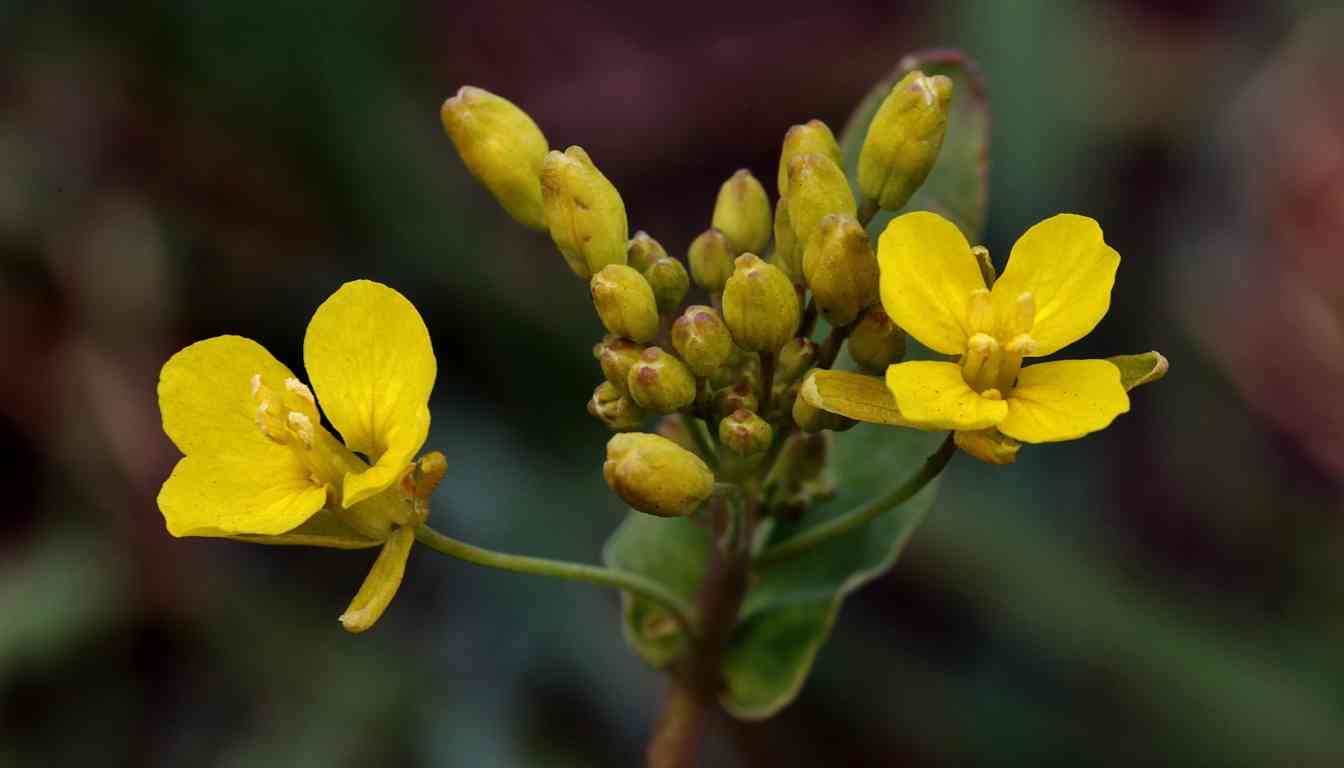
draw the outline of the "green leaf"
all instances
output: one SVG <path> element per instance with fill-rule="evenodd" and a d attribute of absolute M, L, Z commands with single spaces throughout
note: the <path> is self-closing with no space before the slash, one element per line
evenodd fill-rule
<path fill-rule="evenodd" d="M 925 210 L 936 212 L 957 224 L 973 244 L 983 235 L 988 200 L 988 153 L 990 122 L 989 107 L 983 81 L 973 60 L 958 51 L 945 49 L 916 52 L 903 58 L 897 68 L 870 91 L 851 114 L 839 139 L 847 173 L 852 182 L 857 176 L 858 157 L 870 123 L 878 108 L 895 83 L 908 72 L 918 69 L 929 75 L 941 74 L 953 79 L 954 87 L 947 133 L 937 161 L 925 182 L 902 211 Z M 882 211 L 869 223 L 870 236 L 879 233 L 896 213 Z"/>

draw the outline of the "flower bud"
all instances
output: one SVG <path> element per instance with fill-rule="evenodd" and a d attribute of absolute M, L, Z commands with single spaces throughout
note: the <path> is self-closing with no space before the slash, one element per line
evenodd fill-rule
<path fill-rule="evenodd" d="M 627 264 L 643 274 L 657 259 L 669 256 L 667 252 L 659 242 L 641 229 L 627 243 Z"/>
<path fill-rule="evenodd" d="M 793 158 L 801 154 L 814 153 L 829 157 L 838 167 L 843 165 L 842 155 L 833 133 L 825 123 L 814 118 L 805 124 L 792 126 L 785 134 L 781 154 L 778 175 L 778 192 L 782 198 L 786 193 L 789 185 L 789 165 Z"/>
<path fill-rule="evenodd" d="M 712 293 L 722 293 L 725 284 L 732 273 L 735 254 L 733 245 L 721 231 L 711 228 L 700 235 L 692 242 L 688 254 L 691 275 L 697 285 Z"/>
<path fill-rule="evenodd" d="M 745 254 L 736 259 L 734 272 L 725 285 L 723 300 L 724 319 L 737 344 L 748 350 L 771 354 L 779 350 L 794 334 L 798 328 L 801 314 L 798 296 L 791 281 L 779 268 L 764 262 L 752 254 Z"/>
<path fill-rule="evenodd" d="M 819 154 L 810 153 L 795 156 L 789 163 L 790 182 L 786 198 L 789 217 L 800 250 L 804 248 L 817 228 L 822 218 L 830 214 L 842 214 L 854 218 L 857 214 L 856 203 L 848 181 L 839 165 L 830 158 Z"/>
<path fill-rule="evenodd" d="M 612 334 L 640 342 L 652 341 L 658 334 L 660 327 L 659 315 L 654 293 L 648 282 L 634 268 L 621 264 L 609 264 L 593 276 L 590 285 L 593 302 L 602 323 Z"/>
<path fill-rule="evenodd" d="M 629 371 L 645 349 L 644 345 L 613 335 L 608 335 L 593 348 L 594 356 L 598 361 L 607 380 L 623 393 L 627 391 L 627 383 Z"/>
<path fill-rule="evenodd" d="M 653 291 L 658 312 L 662 314 L 669 314 L 679 308 L 689 288 L 690 279 L 685 268 L 679 260 L 669 257 L 662 257 L 645 269 L 643 274 Z"/>
<path fill-rule="evenodd" d="M 759 371 L 759 357 L 753 353 L 749 353 L 734 344 L 726 361 L 712 372 L 708 378 L 708 383 L 711 389 L 720 389 L 734 385 L 747 371 L 749 367 L 753 370 Z"/>
<path fill-rule="evenodd" d="M 813 406 L 803 397 L 797 397 L 793 404 L 792 416 L 796 424 L 805 432 L 811 433 L 825 430 L 844 431 L 854 426 L 857 422 L 840 415 Z M 803 387 L 807 387 L 805 378 Z"/>
<path fill-rule="evenodd" d="M 547 140 L 533 120 L 512 102 L 479 88 L 464 85 L 455 96 L 446 100 L 441 109 L 441 122 L 471 174 L 483 183 L 501 205 L 515 220 L 533 229 L 543 230 L 547 228 L 543 207 L 541 180 L 544 159 L 548 150 Z"/>
<path fill-rule="evenodd" d="M 774 378 L 776 385 L 792 383 L 801 379 L 803 375 L 815 365 L 818 349 L 816 344 L 812 340 L 796 336 L 779 349 Z"/>
<path fill-rule="evenodd" d="M 924 181 L 936 161 L 947 127 L 949 106 L 953 87 L 951 79 L 941 75 L 929 77 L 917 70 L 905 75 L 892 89 L 878 109 L 870 125 L 861 150 L 858 163 L 858 186 L 865 200 L 887 210 L 897 210 L 904 206 Z"/>
<path fill-rule="evenodd" d="M 954 433 L 954 442 L 960 449 L 979 460 L 993 465 L 1004 465 L 1014 463 L 1022 444 L 1015 440 L 1002 434 L 994 427 L 988 429 L 972 431 L 959 430 Z"/>
<path fill-rule="evenodd" d="M 692 513 L 713 493 L 714 475 L 701 459 L 670 440 L 657 435 L 642 433 L 613 435 L 607 446 L 607 458 L 603 468 L 603 475 L 611 489 L 634 509 L 649 514 L 666 517 L 684 516 Z"/>
<path fill-rule="evenodd" d="M 609 264 L 625 264 L 627 258 L 628 226 L 624 204 L 619 193 L 609 180 L 598 170 L 586 152 L 578 146 L 571 146 L 563 153 L 554 150 L 546 154 L 541 179 L 545 220 L 553 240 L 572 270 L 583 279 L 588 279 Z"/>
<path fill-rule="evenodd" d="M 794 282 L 801 282 L 803 278 L 802 263 L 803 252 L 794 232 L 788 213 L 787 199 L 781 197 L 777 203 L 774 224 L 775 242 L 771 262 L 781 269 Z"/>
<path fill-rule="evenodd" d="M 878 301 L 878 264 L 865 230 L 855 218 L 830 213 L 823 218 L 808 243 L 804 254 L 803 269 L 807 283 L 813 292 L 817 307 L 823 317 L 833 326 L 844 326 L 853 322 L 860 311 Z"/>
<path fill-rule="evenodd" d="M 851 332 L 848 341 L 849 352 L 858 365 L 865 370 L 874 373 L 882 373 L 891 365 L 899 362 L 903 359 L 906 349 L 905 333 L 893 323 L 880 305 L 876 305 L 865 311 Z"/>
<path fill-rule="evenodd" d="M 726 362 L 732 353 L 733 345 L 729 331 L 717 312 L 708 306 L 695 305 L 688 308 L 672 325 L 671 334 L 672 343 L 677 352 L 696 376 L 707 377 Z"/>
<path fill-rule="evenodd" d="M 757 388 L 750 378 L 742 378 L 734 386 L 719 390 L 714 393 L 713 408 L 716 417 L 722 419 L 735 412 L 741 410 L 755 412 L 759 406 L 759 400 L 757 396 Z"/>
<path fill-rule="evenodd" d="M 691 370 L 680 360 L 656 346 L 647 348 L 631 368 L 627 380 L 627 386 L 631 396 L 640 407 L 659 413 L 673 413 L 693 402 L 696 395 L 696 383 Z"/>
<path fill-rule="evenodd" d="M 610 430 L 619 432 L 635 430 L 640 427 L 647 414 L 642 410 L 626 395 L 609 381 L 605 381 L 596 388 L 587 406 L 588 412 L 603 421 Z"/>
<path fill-rule="evenodd" d="M 763 453 L 773 442 L 773 429 L 764 419 L 749 410 L 739 409 L 723 419 L 719 425 L 719 439 L 721 443 L 739 455 L 745 457 Z"/>
<path fill-rule="evenodd" d="M 745 252 L 762 253 L 770 241 L 772 227 L 770 203 L 766 192 L 758 180 L 746 168 L 738 171 L 720 187 L 712 218 L 712 226 L 725 234 L 735 249 L 735 255 Z"/>

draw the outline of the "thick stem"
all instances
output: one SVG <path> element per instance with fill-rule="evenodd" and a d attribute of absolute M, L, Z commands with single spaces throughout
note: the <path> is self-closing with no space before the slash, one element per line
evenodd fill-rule
<path fill-rule="evenodd" d="M 818 352 L 816 367 L 824 369 L 832 368 L 845 341 L 853 329 L 854 323 L 845 326 L 833 327 Z"/>
<path fill-rule="evenodd" d="M 679 678 L 672 676 L 669 680 L 669 685 L 653 738 L 648 747 L 646 755 L 648 768 L 691 768 L 695 766 L 706 729 L 709 710 L 695 692 Z"/>
<path fill-rule="evenodd" d="M 772 397 L 774 376 L 776 365 L 777 355 L 773 352 L 762 352 L 760 356 L 762 389 L 759 399 L 759 413 L 768 417 Z"/>
<path fill-rule="evenodd" d="M 869 200 L 864 200 L 858 212 L 858 220 L 862 226 L 867 227 L 880 208 L 877 201 Z"/>

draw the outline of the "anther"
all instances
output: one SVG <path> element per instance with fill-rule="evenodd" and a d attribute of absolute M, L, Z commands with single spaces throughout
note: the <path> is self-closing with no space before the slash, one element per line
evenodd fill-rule
<path fill-rule="evenodd" d="M 315 406 L 316 404 L 314 396 L 310 388 L 295 378 L 289 377 L 284 380 L 285 390 L 302 398 L 309 404 Z"/>
<path fill-rule="evenodd" d="M 1006 392 L 1011 390 L 1015 385 L 1022 366 L 1023 358 L 1033 353 L 1037 346 L 1035 341 L 1028 335 L 1024 333 L 1014 336 L 1004 349 L 1001 366 L 997 376 L 996 387 Z"/>
<path fill-rule="evenodd" d="M 305 414 L 295 411 L 290 411 L 287 416 L 287 420 L 290 431 L 294 433 L 307 448 L 312 448 L 314 442 L 315 436 L 314 428 L 312 422 Z"/>
<path fill-rule="evenodd" d="M 1001 338 L 1012 339 L 1030 332 L 1035 324 L 1036 304 L 1032 292 L 1023 292 L 1017 296 L 1013 303 L 1007 309 L 1007 317 L 1003 318 L 1004 324 L 1004 332 Z"/>
<path fill-rule="evenodd" d="M 962 360 L 962 372 L 965 382 L 977 393 L 994 386 L 1000 365 L 1001 350 L 997 341 L 990 335 L 983 333 L 975 333 L 968 342 L 968 349 Z"/>
<path fill-rule="evenodd" d="M 990 291 L 983 289 L 976 289 L 971 292 L 968 308 L 967 322 L 970 333 L 978 335 L 993 333 L 994 314 Z"/>

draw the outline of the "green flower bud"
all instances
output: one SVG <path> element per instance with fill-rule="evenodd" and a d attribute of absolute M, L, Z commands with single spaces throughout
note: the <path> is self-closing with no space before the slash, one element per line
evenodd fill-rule
<path fill-rule="evenodd" d="M 850 354 L 860 367 L 872 373 L 882 373 L 891 365 L 899 362 L 903 359 L 906 349 L 906 334 L 892 322 L 879 304 L 866 310 L 852 331 L 847 342 Z"/>
<path fill-rule="evenodd" d="M 578 146 L 571 146 L 565 152 L 551 151 L 545 155 L 541 178 L 545 220 L 553 240 L 574 272 L 586 281 L 608 264 L 625 264 L 627 258 L 628 226 L 624 204 L 619 193 L 609 180 L 598 170 L 586 152 Z"/>
<path fill-rule="evenodd" d="M 721 231 L 711 228 L 700 235 L 692 242 L 688 254 L 691 275 L 697 285 L 712 293 L 722 293 L 725 284 L 732 273 L 735 254 L 733 245 Z"/>
<path fill-rule="evenodd" d="M 630 433 L 613 436 L 607 446 L 607 458 L 603 468 L 603 475 L 611 489 L 635 510 L 667 518 L 692 514 L 713 492 L 714 475 L 701 459 L 670 440 L 654 434 Z"/>
<path fill-rule="evenodd" d="M 757 396 L 757 388 L 750 379 L 745 378 L 738 381 L 734 386 L 719 390 L 714 393 L 713 409 L 716 417 L 722 419 L 735 412 L 741 410 L 755 412 L 759 406 L 759 400 Z"/>
<path fill-rule="evenodd" d="M 858 186 L 865 200 L 888 210 L 897 210 L 903 207 L 924 181 L 935 162 L 945 135 L 953 86 L 951 79 L 941 75 L 929 77 L 917 70 L 905 75 L 892 89 L 878 109 L 869 127 L 858 161 Z"/>
<path fill-rule="evenodd" d="M 601 420 L 613 431 L 631 431 L 639 428 L 647 415 L 626 395 L 609 381 L 605 381 L 596 388 L 587 406 L 588 412 Z"/>
<path fill-rule="evenodd" d="M 441 122 L 470 172 L 485 185 L 501 205 L 515 220 L 533 229 L 546 230 L 541 182 L 544 159 L 549 148 L 545 137 L 532 119 L 512 102 L 479 88 L 464 86 L 441 106 Z"/>
<path fill-rule="evenodd" d="M 798 296 L 791 281 L 780 269 L 763 261 L 753 254 L 745 254 L 736 259 L 734 272 L 725 285 L 723 300 L 724 318 L 737 345 L 752 351 L 772 354 L 780 349 L 797 331 L 801 313 Z"/>
<path fill-rule="evenodd" d="M 1004 465 L 1014 463 L 1022 444 L 1018 441 L 1004 435 L 992 427 L 983 430 L 971 431 L 958 430 L 954 434 L 954 442 L 963 451 L 981 461 L 996 465 Z"/>
<path fill-rule="evenodd" d="M 733 345 L 730 333 L 717 312 L 710 307 L 699 305 L 689 307 L 672 325 L 671 334 L 672 343 L 677 352 L 695 374 L 700 377 L 707 377 L 726 362 L 732 353 Z"/>
<path fill-rule="evenodd" d="M 640 407 L 659 413 L 673 413 L 692 403 L 696 395 L 696 382 L 690 369 L 680 360 L 656 346 L 647 348 L 631 368 L 627 380 L 627 387 L 631 396 Z"/>
<path fill-rule="evenodd" d="M 762 453 L 769 448 L 773 440 L 773 429 L 764 419 L 749 410 L 739 409 L 722 420 L 719 425 L 719 438 L 721 443 L 739 455 L 745 457 L 756 455 Z"/>
<path fill-rule="evenodd" d="M 878 301 L 878 264 L 865 230 L 854 217 L 831 214 L 822 218 L 805 250 L 803 264 L 804 274 L 822 316 L 833 326 L 843 326 L 852 323 L 861 311 Z"/>
<path fill-rule="evenodd" d="M 626 392 L 629 371 L 645 349 L 644 345 L 613 335 L 608 335 L 598 344 L 594 346 L 593 352 L 601 367 L 605 378 L 622 392 Z"/>
<path fill-rule="evenodd" d="M 781 153 L 778 175 L 778 190 L 781 197 L 786 194 L 789 184 L 789 165 L 793 158 L 801 154 L 814 153 L 829 157 L 838 167 L 843 165 L 842 155 L 833 133 L 825 123 L 814 118 L 806 124 L 793 126 L 786 132 Z"/>
<path fill-rule="evenodd" d="M 690 279 L 686 270 L 679 260 L 669 257 L 664 257 L 657 260 L 642 272 L 654 293 L 658 313 L 669 314 L 679 308 L 689 288 Z"/>
<path fill-rule="evenodd" d="M 825 430 L 844 431 L 854 426 L 857 422 L 840 415 L 816 407 L 808 403 L 804 397 L 797 397 L 793 405 L 792 416 L 796 424 L 805 432 L 811 433 Z M 803 387 L 807 386 L 805 377 Z"/>
<path fill-rule="evenodd" d="M 657 304 L 651 286 L 636 270 L 623 264 L 609 264 L 593 276 L 590 285 L 593 302 L 602 323 L 612 334 L 640 342 L 651 342 L 658 334 L 660 326 Z"/>
<path fill-rule="evenodd" d="M 641 229 L 627 243 L 627 264 L 643 274 L 658 259 L 669 256 L 667 252 L 659 242 Z"/>
<path fill-rule="evenodd" d="M 801 282 L 803 278 L 802 265 L 802 249 L 795 235 L 788 213 L 787 199 L 781 197 L 777 203 L 774 221 L 774 232 L 775 242 L 771 262 L 781 269 L 794 282 Z"/>
<path fill-rule="evenodd" d="M 816 344 L 811 339 L 797 337 L 792 339 L 781 348 L 778 353 L 774 378 L 776 385 L 792 383 L 801 379 L 803 375 L 815 365 L 818 349 Z"/>
<path fill-rule="evenodd" d="M 824 216 L 831 214 L 841 214 L 853 217 L 857 215 L 856 203 L 848 181 L 839 165 L 828 157 L 813 153 L 795 156 L 789 164 L 790 180 L 788 193 L 785 198 L 788 208 L 789 218 L 800 250 L 805 247 Z"/>
<path fill-rule="evenodd" d="M 733 344 L 728 359 L 708 376 L 708 384 L 714 390 L 730 387 L 736 383 L 750 367 L 759 372 L 759 358 L 754 353 L 750 353 Z"/>
<path fill-rule="evenodd" d="M 757 179 L 746 168 L 738 171 L 720 187 L 712 218 L 712 226 L 725 234 L 734 247 L 737 254 L 744 252 L 762 253 L 770 241 L 772 225 L 770 204 L 766 191 Z"/>

